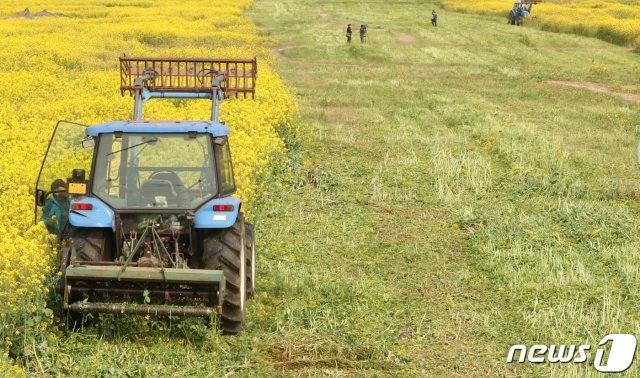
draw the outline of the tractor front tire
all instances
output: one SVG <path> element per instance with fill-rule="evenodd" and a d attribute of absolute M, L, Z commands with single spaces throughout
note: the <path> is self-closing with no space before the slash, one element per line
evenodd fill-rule
<path fill-rule="evenodd" d="M 241 331 L 244 325 L 247 293 L 246 285 L 248 273 L 246 256 L 251 252 L 246 248 L 248 236 L 247 228 L 242 213 L 239 213 L 236 221 L 232 227 L 221 231 L 217 235 L 205 237 L 203 241 L 203 250 L 202 259 L 205 269 L 222 270 L 225 276 L 226 288 L 223 300 L 220 322 L 220 328 L 226 334 L 236 334 Z M 244 241 L 245 247 L 245 261 L 241 263 L 241 249 Z M 245 227 L 245 240 L 242 240 L 242 227 Z M 240 279 L 244 273 L 244 280 Z"/>

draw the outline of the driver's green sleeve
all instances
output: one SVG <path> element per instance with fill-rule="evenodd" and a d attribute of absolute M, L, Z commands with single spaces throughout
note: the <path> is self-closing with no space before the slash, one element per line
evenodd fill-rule
<path fill-rule="evenodd" d="M 43 210 L 43 214 L 41 220 L 46 224 L 47 230 L 51 233 L 57 233 L 57 221 L 53 227 L 48 224 L 52 217 L 54 216 L 58 217 L 59 215 L 56 211 L 57 206 L 53 200 L 50 197 L 45 203 Z"/>

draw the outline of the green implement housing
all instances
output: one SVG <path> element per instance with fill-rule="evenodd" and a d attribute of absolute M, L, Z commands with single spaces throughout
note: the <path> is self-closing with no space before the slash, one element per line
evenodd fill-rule
<path fill-rule="evenodd" d="M 76 312 L 89 313 L 126 313 L 146 315 L 162 315 L 193 316 L 210 318 L 220 313 L 225 289 L 225 276 L 222 270 L 189 269 L 142 267 L 115 265 L 95 265 L 78 262 L 66 268 L 64 290 L 63 307 Z M 107 300 L 110 295 L 117 295 L 139 303 L 142 299 L 145 304 L 133 303 L 112 303 L 76 301 L 75 299 L 88 294 L 95 298 L 101 297 Z M 177 300 L 179 304 L 185 298 L 191 300 L 199 298 L 202 306 L 169 305 Z"/>

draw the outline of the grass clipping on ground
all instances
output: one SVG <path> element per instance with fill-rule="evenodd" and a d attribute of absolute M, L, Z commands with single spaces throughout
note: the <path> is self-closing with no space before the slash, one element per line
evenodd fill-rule
<path fill-rule="evenodd" d="M 48 289 L 44 283 L 46 273 L 53 264 L 55 253 L 49 246 L 49 238 L 42 225 L 33 226 L 33 189 L 38 170 L 56 121 L 62 119 L 88 124 L 93 124 L 131 118 L 133 98 L 121 96 L 119 88 L 118 56 L 124 52 L 131 56 L 242 58 L 258 57 L 259 72 L 255 99 L 225 101 L 221 109 L 221 118 L 232 129 L 230 138 L 239 197 L 245 201 L 245 212 L 258 200 L 263 186 L 256 178 L 268 176 L 272 159 L 286 149 L 278 133 L 286 129 L 288 135 L 297 133 L 292 121 L 297 111 L 296 104 L 270 66 L 273 59 L 270 51 L 261 47 L 265 40 L 257 35 L 254 25 L 242 16 L 251 1 L 217 1 L 213 12 L 209 3 L 201 1 L 159 1 L 134 3 L 122 0 L 109 3 L 59 0 L 47 2 L 48 11 L 66 17 L 14 18 L 23 8 L 23 2 L 5 1 L 0 7 L 0 35 L 4 43 L 0 53 L 0 159 L 0 174 L 0 228 L 2 235 L 0 246 L 0 331 L 3 351 L 22 356 L 32 353 L 29 341 L 34 333 L 46 335 L 54 317 L 45 305 Z M 209 119 L 210 101 L 154 100 L 145 107 L 145 119 Z M 7 353 L 0 353 L 0 372 L 11 367 L 6 361 Z M 46 340 L 39 340 L 37 345 L 46 346 Z"/>

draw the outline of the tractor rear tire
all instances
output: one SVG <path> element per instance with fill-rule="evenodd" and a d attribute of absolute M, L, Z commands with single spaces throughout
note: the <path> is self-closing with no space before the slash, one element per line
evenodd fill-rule
<path fill-rule="evenodd" d="M 251 298 L 255 294 L 256 280 L 256 258 L 255 235 L 255 230 L 254 225 L 248 222 L 245 222 L 246 243 L 245 244 L 245 255 L 247 259 L 247 284 L 246 282 L 247 297 Z"/>
<path fill-rule="evenodd" d="M 107 250 L 107 242 L 108 238 L 105 231 L 101 229 L 91 228 L 78 228 L 72 233 L 71 240 L 71 248 L 75 248 L 76 256 L 77 259 L 83 261 L 110 261 L 110 251 Z"/>
<path fill-rule="evenodd" d="M 61 268 L 60 287 L 64 293 L 64 287 L 66 268 L 71 262 L 70 260 L 73 248 L 75 251 L 75 256 L 78 261 L 109 261 L 111 258 L 109 249 L 109 237 L 107 230 L 96 228 L 77 228 L 72 233 L 70 239 L 70 247 L 64 251 L 61 263 Z M 67 314 L 66 323 L 68 331 L 76 331 L 88 325 L 90 320 L 83 314 L 67 310 Z M 82 300 L 82 295 L 74 294 L 69 299 L 69 303 L 77 302 Z"/>
<path fill-rule="evenodd" d="M 70 247 L 65 247 L 62 251 L 60 259 L 60 276 L 58 279 L 56 286 L 56 290 L 62 295 L 64 292 L 64 282 L 65 282 L 64 278 L 66 273 L 66 269 L 69 264 L 70 254 L 71 254 Z"/>
<path fill-rule="evenodd" d="M 226 334 L 236 334 L 241 331 L 244 325 L 247 293 L 246 287 L 247 277 L 247 262 L 246 256 L 248 251 L 246 247 L 247 243 L 247 229 L 242 213 L 239 213 L 234 225 L 213 236 L 205 237 L 203 241 L 203 252 L 202 259 L 205 269 L 220 270 L 224 272 L 226 284 L 226 292 L 224 296 L 219 327 Z M 244 283 L 241 279 L 241 249 L 243 241 L 245 245 L 245 258 L 243 270 L 245 274 Z M 242 240 L 242 230 L 245 226 L 245 241 Z"/>
<path fill-rule="evenodd" d="M 64 310 L 61 303 L 59 303 L 58 311 L 61 319 L 65 319 L 66 327 L 68 331 L 73 332 L 78 330 L 89 323 L 82 313 L 76 313 L 68 310 Z M 71 253 L 71 247 L 65 247 L 62 251 L 60 261 L 60 272 L 61 274 L 56 285 L 56 289 L 60 295 L 60 300 L 64 295 L 64 291 L 66 268 L 68 267 Z M 82 300 L 82 296 L 75 294 L 70 299 L 71 302 Z"/>

